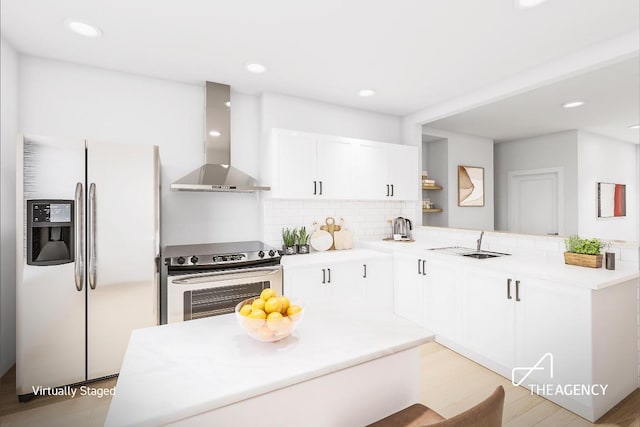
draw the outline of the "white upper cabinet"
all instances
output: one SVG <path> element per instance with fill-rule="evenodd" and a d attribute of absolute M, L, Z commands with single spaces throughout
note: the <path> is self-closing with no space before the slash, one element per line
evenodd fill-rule
<path fill-rule="evenodd" d="M 305 199 L 400 200 L 417 200 L 419 179 L 417 148 L 408 146 L 360 140 L 279 129 L 273 129 L 272 134 L 272 198 Z"/>

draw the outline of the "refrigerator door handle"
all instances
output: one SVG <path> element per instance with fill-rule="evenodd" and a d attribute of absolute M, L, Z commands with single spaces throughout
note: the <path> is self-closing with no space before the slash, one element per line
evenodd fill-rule
<path fill-rule="evenodd" d="M 96 223 L 95 225 L 96 217 L 96 187 L 95 183 L 90 183 L 89 192 L 88 198 L 89 198 L 88 208 L 89 214 L 88 223 L 89 247 L 88 260 L 89 284 L 91 289 L 95 289 L 97 284 L 96 271 Z"/>
<path fill-rule="evenodd" d="M 84 226 L 84 203 L 83 184 L 79 182 L 76 184 L 75 195 L 75 207 L 76 211 L 75 218 L 75 269 L 74 273 L 76 289 L 80 292 L 83 290 L 84 282 L 84 276 L 85 264 L 84 260 L 85 254 L 85 246 L 83 224 Z"/>

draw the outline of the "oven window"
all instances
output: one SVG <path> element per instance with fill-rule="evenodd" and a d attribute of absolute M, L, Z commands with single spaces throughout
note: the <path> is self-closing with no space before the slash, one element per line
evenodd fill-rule
<path fill-rule="evenodd" d="M 189 291 L 184 292 L 184 321 L 189 320 L 218 315 L 233 313 L 236 305 L 246 299 L 259 296 L 263 289 L 270 287 L 270 281 L 261 281 L 252 283 Z"/>

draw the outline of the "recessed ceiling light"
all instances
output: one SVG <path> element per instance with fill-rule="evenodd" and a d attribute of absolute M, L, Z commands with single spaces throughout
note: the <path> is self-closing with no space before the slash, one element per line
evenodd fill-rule
<path fill-rule="evenodd" d="M 100 37 L 102 35 L 102 31 L 98 28 L 89 24 L 80 21 L 70 20 L 66 20 L 66 25 L 69 30 L 79 35 L 92 38 Z"/>
<path fill-rule="evenodd" d="M 358 92 L 358 95 L 362 97 L 369 97 L 375 95 L 375 91 L 371 89 L 363 89 Z"/>
<path fill-rule="evenodd" d="M 540 5 L 546 2 L 548 0 L 516 0 L 516 5 L 520 8 L 526 9 L 527 8 L 532 8 Z"/>
<path fill-rule="evenodd" d="M 575 108 L 584 105 L 584 101 L 580 101 L 576 100 L 577 101 L 570 101 L 563 104 L 562 105 L 563 108 Z"/>
<path fill-rule="evenodd" d="M 209 130 L 209 135 L 213 137 L 217 137 L 221 136 L 221 133 L 219 131 L 215 130 L 211 130 L 210 132 Z"/>
<path fill-rule="evenodd" d="M 225 102 L 225 106 L 230 108 L 230 101 L 226 101 L 228 102 Z"/>
<path fill-rule="evenodd" d="M 251 72 L 254 73 L 262 73 L 266 71 L 266 67 L 264 65 L 257 63 L 250 63 L 246 65 L 246 69 Z"/>
<path fill-rule="evenodd" d="M 636 124 L 628 126 L 629 129 L 640 129 L 640 124 Z"/>

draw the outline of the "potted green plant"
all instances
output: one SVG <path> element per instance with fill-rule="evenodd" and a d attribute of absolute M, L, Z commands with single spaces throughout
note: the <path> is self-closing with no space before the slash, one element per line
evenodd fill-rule
<path fill-rule="evenodd" d="M 296 242 L 298 239 L 298 232 L 296 227 L 292 231 L 288 228 L 282 228 L 283 251 L 285 255 L 291 255 L 297 253 L 297 247 Z"/>
<path fill-rule="evenodd" d="M 297 237 L 298 253 L 303 254 L 308 254 L 310 251 L 309 246 L 309 242 L 310 236 L 307 232 L 305 226 L 302 226 L 299 231 Z"/>
<path fill-rule="evenodd" d="M 565 238 L 565 245 L 567 250 L 564 254 L 565 264 L 596 268 L 601 268 L 602 266 L 603 255 L 601 254 L 602 244 L 597 238 L 589 239 L 581 239 L 576 235 Z"/>

